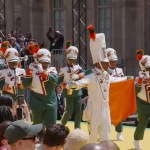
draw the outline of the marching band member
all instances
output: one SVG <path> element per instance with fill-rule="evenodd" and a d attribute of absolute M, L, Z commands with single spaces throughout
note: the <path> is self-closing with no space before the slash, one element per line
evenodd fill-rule
<path fill-rule="evenodd" d="M 12 98 L 16 98 L 17 94 L 23 94 L 23 88 L 24 88 L 22 84 L 22 80 L 21 80 L 25 75 L 25 70 L 18 67 L 18 65 L 20 62 L 19 55 L 17 50 L 13 48 L 8 48 L 7 50 L 6 48 L 4 52 L 3 50 L 3 56 L 5 57 L 8 68 L 6 69 L 1 70 L 0 73 L 0 80 L 1 78 L 0 83 L 2 88 L 3 86 L 3 92 L 4 94 L 8 94 L 12 96 L 14 97 Z"/>
<path fill-rule="evenodd" d="M 37 51 L 33 52 L 34 56 L 34 59 L 36 56 L 37 62 L 34 62 L 29 65 L 29 69 L 25 72 L 27 76 L 24 84 L 30 85 L 30 107 L 32 111 L 33 117 L 33 122 L 34 124 L 43 123 L 47 128 L 47 126 L 52 124 L 56 124 L 57 116 L 57 99 L 55 91 L 56 84 L 58 80 L 57 72 L 55 67 L 51 67 L 51 56 L 50 52 L 46 49 L 40 49 L 38 50 L 36 46 L 36 50 Z"/>
<path fill-rule="evenodd" d="M 107 71 L 110 76 L 115 77 L 124 77 L 124 74 L 122 68 L 120 68 L 116 67 L 118 59 L 117 55 L 115 50 L 111 48 L 107 48 L 106 51 L 107 56 L 109 61 L 109 66 Z M 120 123 L 115 127 L 115 131 L 117 132 L 116 138 L 118 139 L 116 140 L 122 141 L 123 139 L 122 133 L 123 129 L 123 127 L 122 123 Z"/>
<path fill-rule="evenodd" d="M 137 60 L 139 60 L 139 65 L 141 69 L 140 73 L 139 71 L 139 76 L 137 80 L 136 87 L 140 89 L 137 90 L 139 91 L 137 95 L 137 107 L 138 121 L 139 121 L 134 134 L 134 145 L 137 150 L 141 150 L 142 148 L 141 143 L 140 145 L 140 140 L 143 140 L 145 130 L 147 126 L 150 115 L 150 98 L 149 94 L 150 80 L 150 56 L 148 55 L 144 55 L 144 51 L 142 50 L 137 50 Z"/>
<path fill-rule="evenodd" d="M 64 90 L 63 89 L 64 96 L 66 99 L 66 105 L 64 113 L 61 121 L 63 125 L 65 125 L 73 113 L 74 112 L 75 129 L 76 128 L 80 128 L 80 126 L 82 111 L 81 106 L 82 106 L 81 102 L 82 90 L 75 90 L 69 89 L 69 86 L 65 86 L 71 81 L 77 80 L 83 78 L 84 74 L 82 68 L 79 64 L 76 64 L 76 62 L 78 55 L 78 51 L 77 47 L 73 46 L 71 46 L 67 43 L 68 44 L 68 48 L 66 49 L 67 65 L 64 67 L 60 69 L 59 76 L 59 81 L 58 83 L 59 85 L 60 83 Z"/>
<path fill-rule="evenodd" d="M 108 69 L 108 59 L 106 55 L 105 49 L 106 49 L 105 35 L 102 33 L 95 34 L 97 33 L 94 32 L 94 28 L 91 24 L 88 28 L 90 32 L 90 38 L 91 36 L 90 43 L 90 49 L 93 61 L 94 66 L 96 67 L 92 69 L 90 74 L 86 75 L 83 79 L 77 81 L 76 80 L 72 86 L 72 88 L 74 88 L 79 89 L 83 87 L 87 87 L 88 89 L 88 93 L 89 97 L 87 102 L 87 106 L 84 112 L 84 120 L 87 120 L 90 124 L 90 138 L 88 142 L 93 143 L 97 142 L 98 134 L 99 136 L 100 141 L 111 139 L 110 138 L 110 131 L 111 121 L 110 116 L 109 99 L 109 95 L 110 77 L 106 70 Z M 117 81 L 121 80 L 119 79 L 114 77 L 113 80 L 117 82 Z"/>

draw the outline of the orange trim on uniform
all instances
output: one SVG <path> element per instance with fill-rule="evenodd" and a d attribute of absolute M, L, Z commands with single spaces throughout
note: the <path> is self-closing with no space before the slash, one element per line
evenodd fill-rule
<path fill-rule="evenodd" d="M 60 84 L 60 86 L 64 89 L 66 89 L 66 86 L 67 84 L 63 82 L 63 83 Z"/>
<path fill-rule="evenodd" d="M 32 76 L 33 72 L 33 70 L 28 68 L 26 71 L 26 76 Z"/>
<path fill-rule="evenodd" d="M 45 71 L 44 71 L 40 73 L 40 76 L 45 80 L 46 80 L 48 76 Z"/>
<path fill-rule="evenodd" d="M 142 85 L 143 78 L 141 78 L 139 76 L 137 83 L 139 84 L 137 85 Z"/>

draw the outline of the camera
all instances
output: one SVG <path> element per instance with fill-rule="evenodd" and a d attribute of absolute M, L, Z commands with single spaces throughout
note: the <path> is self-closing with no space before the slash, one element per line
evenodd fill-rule
<path fill-rule="evenodd" d="M 24 104 L 25 97 L 23 96 L 25 95 L 18 95 L 17 98 L 18 103 L 19 107 L 23 104 Z"/>
<path fill-rule="evenodd" d="M 16 111 L 17 118 L 18 120 L 22 120 L 23 118 L 23 109 L 20 107 L 18 107 Z"/>
<path fill-rule="evenodd" d="M 17 98 L 17 102 L 19 106 L 16 111 L 17 117 L 18 121 L 19 120 L 23 119 L 23 107 L 22 109 L 21 105 L 24 104 L 24 98 L 25 100 L 24 95 L 18 95 Z"/>

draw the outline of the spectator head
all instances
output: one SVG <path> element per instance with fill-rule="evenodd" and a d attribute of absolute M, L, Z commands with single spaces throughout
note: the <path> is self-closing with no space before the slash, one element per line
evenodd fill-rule
<path fill-rule="evenodd" d="M 14 102 L 13 98 L 9 95 L 8 94 L 4 94 L 0 96 L 0 106 L 5 105 L 5 106 L 9 106 L 11 109 L 13 106 Z"/>
<path fill-rule="evenodd" d="M 82 147 L 80 150 L 120 150 L 118 146 L 113 142 L 109 140 L 105 140 L 99 143 L 100 144 L 92 143 L 88 144 Z"/>
<path fill-rule="evenodd" d="M 8 141 L 5 139 L 4 134 L 7 128 L 12 122 L 8 121 L 3 121 L 5 122 L 0 123 L 0 147 L 3 146 L 8 146 Z"/>
<path fill-rule="evenodd" d="M 11 36 L 14 37 L 18 36 L 17 35 L 16 31 L 14 30 L 11 31 Z"/>
<path fill-rule="evenodd" d="M 112 141 L 108 140 L 103 140 L 105 141 L 102 141 L 98 144 L 105 150 L 120 150 L 120 149 L 117 145 L 117 144 Z"/>
<path fill-rule="evenodd" d="M 11 37 L 11 33 L 9 33 L 11 32 L 7 33 L 7 39 L 8 41 Z"/>
<path fill-rule="evenodd" d="M 55 31 L 54 34 L 54 38 L 57 38 L 61 35 L 63 34 L 59 31 Z"/>
<path fill-rule="evenodd" d="M 4 121 L 13 121 L 14 120 L 13 117 L 11 109 L 7 106 L 2 105 L 1 107 L 0 105 L 0 123 L 2 123 Z"/>
<path fill-rule="evenodd" d="M 56 93 L 58 94 L 62 93 L 62 87 L 60 86 L 56 86 Z"/>
<path fill-rule="evenodd" d="M 32 35 L 33 37 L 33 33 L 29 32 L 27 32 L 27 37 L 29 40 Z"/>
<path fill-rule="evenodd" d="M 70 133 L 67 137 L 66 142 L 64 146 L 64 150 L 70 150 L 71 147 L 71 150 L 80 150 L 80 149 L 83 145 L 87 144 L 88 140 L 89 140 L 89 136 L 88 133 L 87 133 L 80 129 L 75 129 L 74 131 L 70 132 Z"/>
<path fill-rule="evenodd" d="M 87 144 L 82 147 L 82 148 L 79 149 L 81 150 L 107 150 L 105 149 L 104 149 L 99 145 L 95 143 L 89 143 L 91 144 Z"/>
<path fill-rule="evenodd" d="M 8 41 L 9 41 L 12 47 L 15 47 L 17 43 L 16 38 L 14 37 L 10 37 Z"/>
<path fill-rule="evenodd" d="M 5 132 L 4 136 L 8 141 L 8 142 L 10 145 L 12 149 L 17 150 L 34 150 L 35 148 L 35 141 L 36 135 L 42 131 L 43 127 L 43 125 L 41 124 L 34 125 L 30 125 L 26 122 L 22 120 L 17 120 L 19 121 L 12 122 L 12 124 L 8 126 L 8 127 Z"/>
<path fill-rule="evenodd" d="M 61 149 L 63 146 L 65 142 L 66 138 L 69 133 L 69 131 L 68 127 L 64 127 L 66 126 L 59 124 L 55 124 L 57 125 L 52 125 L 47 128 L 45 133 L 43 142 L 45 150 L 53 150 L 54 147 L 57 150 L 61 150 Z"/>
<path fill-rule="evenodd" d="M 21 37 L 19 37 L 18 40 L 21 48 L 25 47 L 24 46 L 24 44 L 25 38 Z"/>

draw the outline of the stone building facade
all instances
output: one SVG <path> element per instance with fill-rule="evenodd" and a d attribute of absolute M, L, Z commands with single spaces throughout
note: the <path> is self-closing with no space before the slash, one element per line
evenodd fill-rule
<path fill-rule="evenodd" d="M 86 25 L 93 24 L 95 27 L 97 32 L 104 32 L 106 36 L 106 42 L 107 47 L 111 47 L 117 50 L 119 60 L 119 64 L 124 70 L 125 74 L 137 76 L 139 70 L 138 63 L 135 58 L 136 50 L 140 48 L 144 49 L 146 54 L 149 54 L 150 42 L 149 43 L 150 37 L 150 12 L 149 10 L 150 0 L 84 0 L 86 3 Z M 33 32 L 37 42 L 49 44 L 49 42 L 46 37 L 46 34 L 49 26 L 52 26 L 55 30 L 59 30 L 64 34 L 65 40 L 72 39 L 72 2 L 73 0 L 6 0 L 6 22 L 7 32 L 13 30 L 13 29 L 26 35 L 27 31 Z M 89 40 L 87 35 L 87 60 L 88 68 L 92 65 L 91 56 L 89 51 L 88 40 Z"/>

